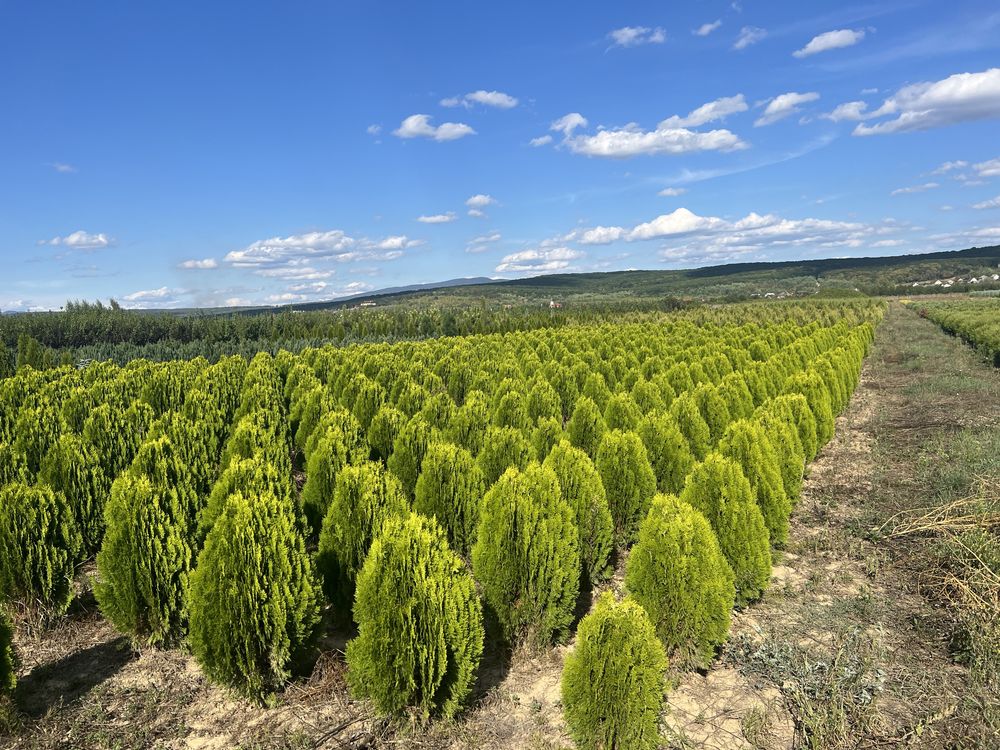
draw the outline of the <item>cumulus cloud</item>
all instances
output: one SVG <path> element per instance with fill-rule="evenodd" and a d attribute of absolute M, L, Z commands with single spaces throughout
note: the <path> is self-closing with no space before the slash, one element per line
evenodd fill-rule
<path fill-rule="evenodd" d="M 573 248 L 561 246 L 561 247 L 529 249 L 504 256 L 496 267 L 496 272 L 543 273 L 564 270 L 570 267 L 571 261 L 584 257 L 584 252 Z"/>
<path fill-rule="evenodd" d="M 551 135 L 542 135 L 544 136 L 537 137 L 530 140 L 529 145 L 533 147 L 538 147 L 546 145 L 551 143 L 553 139 Z"/>
<path fill-rule="evenodd" d="M 872 116 L 867 111 L 868 104 L 863 101 L 851 101 L 839 105 L 831 112 L 820 115 L 823 119 L 827 119 L 834 122 L 849 121 L 860 121 Z"/>
<path fill-rule="evenodd" d="M 446 212 L 446 213 L 430 215 L 422 215 L 417 217 L 417 221 L 426 224 L 438 224 L 449 223 L 455 221 L 457 217 L 454 212 Z"/>
<path fill-rule="evenodd" d="M 472 208 L 484 208 L 497 203 L 496 199 L 489 195 L 485 194 L 477 194 L 472 196 L 465 201 L 465 206 Z"/>
<path fill-rule="evenodd" d="M 627 26 L 609 32 L 608 36 L 612 41 L 612 46 L 633 47 L 648 44 L 662 44 L 666 38 L 665 31 L 660 27 Z"/>
<path fill-rule="evenodd" d="M 830 50 L 852 46 L 863 40 L 866 32 L 862 29 L 858 30 L 842 29 L 823 33 L 816 36 L 802 48 L 793 52 L 793 56 L 799 59 Z"/>
<path fill-rule="evenodd" d="M 380 134 L 382 130 L 382 126 L 379 124 L 372 124 L 367 127 L 366 132 L 370 135 L 376 136 Z"/>
<path fill-rule="evenodd" d="M 267 278 L 274 278 L 288 280 L 301 280 L 299 281 L 326 279 L 336 274 L 333 270 L 327 269 L 320 270 L 311 266 L 303 265 L 295 265 L 286 267 L 262 268 L 256 270 L 257 275 Z"/>
<path fill-rule="evenodd" d="M 440 101 L 441 106 L 448 107 L 455 107 L 462 106 L 468 109 L 478 104 L 485 106 L 503 109 L 510 109 L 516 107 L 519 103 L 518 99 L 508 94 L 498 91 L 477 90 L 461 96 L 447 98 Z"/>
<path fill-rule="evenodd" d="M 819 93 L 813 92 L 802 93 L 794 92 L 789 92 L 772 98 L 768 103 L 763 113 L 754 123 L 755 127 L 768 126 L 800 111 L 800 105 L 820 99 Z"/>
<path fill-rule="evenodd" d="M 886 117 L 892 118 L 872 125 L 859 122 L 852 134 L 859 136 L 889 134 L 923 130 L 965 122 L 1000 117 L 1000 68 L 994 68 L 977 73 L 959 73 L 935 82 L 922 82 L 905 86 L 883 102 L 879 109 L 870 114 L 871 119 Z"/>
<path fill-rule="evenodd" d="M 911 186 L 895 189 L 889 194 L 893 196 L 918 193 L 937 188 L 941 185 L 935 182 L 928 182 L 920 185 Z"/>
<path fill-rule="evenodd" d="M 684 154 L 702 151 L 732 151 L 746 148 L 747 144 L 729 130 L 720 129 L 703 132 L 680 128 L 659 126 L 653 131 L 644 131 L 637 123 L 630 123 L 620 128 L 601 130 L 592 135 L 579 135 L 567 138 L 565 142 L 574 153 L 605 158 L 626 158 L 642 155 Z"/>
<path fill-rule="evenodd" d="M 1000 196 L 984 201 L 974 204 L 972 208 L 983 210 L 981 209 L 985 209 L 1000 208 Z"/>
<path fill-rule="evenodd" d="M 392 132 L 397 137 L 405 139 L 420 138 L 428 138 L 439 142 L 452 141 L 470 135 L 476 134 L 475 130 L 470 126 L 464 123 L 445 122 L 437 126 L 430 124 L 431 116 L 424 114 L 414 114 L 404 119 L 400 126 Z"/>
<path fill-rule="evenodd" d="M 101 249 L 109 247 L 113 244 L 113 240 L 107 235 L 103 233 L 89 233 L 83 230 L 78 230 L 68 235 L 62 237 L 58 236 L 46 241 L 41 241 L 40 244 L 46 244 L 52 246 L 62 246 L 70 249 L 83 250 L 88 250 Z"/>
<path fill-rule="evenodd" d="M 722 26 L 722 19 L 715 20 L 717 21 L 705 23 L 696 29 L 692 31 L 692 34 L 703 37 L 708 35 Z"/>
<path fill-rule="evenodd" d="M 942 163 L 939 167 L 932 171 L 931 174 L 938 175 L 947 173 L 956 170 L 964 169 L 969 166 L 968 162 L 963 160 L 956 160 Z"/>
<path fill-rule="evenodd" d="M 742 50 L 763 40 L 767 35 L 767 31 L 761 28 L 749 26 L 742 27 L 738 36 L 733 45 L 733 50 Z"/>
<path fill-rule="evenodd" d="M 237 267 L 257 267 L 287 263 L 291 261 L 300 262 L 310 259 L 330 258 L 350 250 L 356 245 L 356 240 L 340 230 L 319 231 L 285 237 L 275 237 L 255 242 L 245 248 L 227 253 L 225 261 Z"/>
<path fill-rule="evenodd" d="M 500 241 L 503 238 L 499 232 L 493 232 L 487 235 L 477 236 L 468 242 L 465 252 L 475 254 L 487 251 L 492 244 Z"/>
<path fill-rule="evenodd" d="M 973 167 L 979 177 L 993 177 L 1000 176 L 1000 158 L 997 158 L 975 164 Z"/>
<path fill-rule="evenodd" d="M 587 127 L 588 123 L 587 119 L 577 112 L 572 112 L 552 122 L 550 126 L 550 130 L 560 132 L 566 137 L 570 137 L 575 129 L 581 127 Z"/>
<path fill-rule="evenodd" d="M 185 260 L 179 264 L 179 268 L 184 269 L 201 269 L 205 270 L 210 269 L 214 269 L 218 267 L 217 261 L 213 258 L 207 258 L 205 259 L 197 259 Z"/>
<path fill-rule="evenodd" d="M 659 128 L 685 128 L 696 127 L 725 118 L 730 115 L 747 111 L 748 106 L 742 93 L 734 96 L 720 98 L 702 105 L 683 117 L 675 115 L 668 118 L 660 123 Z"/>
<path fill-rule="evenodd" d="M 682 195 L 687 192 L 687 188 L 677 187 L 668 187 L 661 190 L 657 193 L 659 196 L 666 197 L 674 197 Z"/>

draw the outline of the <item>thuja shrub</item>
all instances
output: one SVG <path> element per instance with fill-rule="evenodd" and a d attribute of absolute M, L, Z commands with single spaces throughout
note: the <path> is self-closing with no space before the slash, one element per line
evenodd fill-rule
<path fill-rule="evenodd" d="M 560 419 L 549 417 L 541 417 L 532 433 L 531 442 L 537 460 L 544 461 L 554 446 L 566 438 Z"/>
<path fill-rule="evenodd" d="M 237 492 L 228 497 L 223 511 L 208 536 L 190 580 L 190 644 L 195 657 L 210 678 L 253 698 L 263 698 L 281 687 L 304 658 L 319 621 L 321 594 L 319 584 L 290 500 L 266 493 L 246 495 Z"/>
<path fill-rule="evenodd" d="M 475 390 L 468 393 L 464 404 L 455 410 L 452 414 L 447 433 L 451 441 L 467 449 L 474 456 L 478 454 L 483 444 L 485 433 L 490 421 L 490 410 L 488 402 L 482 391 Z"/>
<path fill-rule="evenodd" d="M 197 539 L 199 548 L 203 545 L 205 539 L 224 509 L 228 497 L 236 492 L 246 496 L 268 493 L 279 499 L 292 497 L 292 488 L 291 477 L 281 475 L 274 466 L 257 457 L 237 460 L 230 463 L 213 486 L 207 502 L 199 517 Z"/>
<path fill-rule="evenodd" d="M 659 638 L 670 652 L 677 651 L 682 661 L 705 667 L 713 657 L 716 647 L 724 642 L 727 636 L 735 596 L 734 575 L 720 548 L 714 531 L 702 513 L 672 495 L 659 494 L 654 499 L 651 509 L 641 524 L 638 541 L 629 553 L 625 582 L 628 592 L 646 610 Z"/>
<path fill-rule="evenodd" d="M 562 675 L 561 688 L 565 719 L 577 746 L 583 750 L 654 750 L 660 746 L 658 723 L 666 690 L 664 680 L 667 664 L 665 652 L 644 609 L 631 599 L 616 602 L 611 592 L 605 592 L 598 600 L 592 612 L 579 623 L 575 647 L 566 657 Z"/>
<path fill-rule="evenodd" d="M 46 486 L 32 487 L 22 483 L 14 483 L 0 489 L 0 590 L 27 603 L 39 603 L 47 616 L 57 617 L 66 611 L 72 599 L 72 582 L 81 544 L 81 538 L 71 509 L 63 496 Z"/>
<path fill-rule="evenodd" d="M 575 446 L 585 451 L 591 458 L 595 458 L 602 437 L 607 430 L 607 426 L 601 413 L 595 402 L 584 395 L 578 399 L 566 427 L 567 434 L 571 443 Z"/>
<path fill-rule="evenodd" d="M 601 442 L 595 463 L 607 495 L 608 503 L 615 526 L 615 536 L 619 543 L 626 544 L 634 540 L 640 521 L 647 511 L 652 498 L 656 491 L 657 482 L 643 442 L 636 433 L 613 430 L 605 434 Z"/>
<path fill-rule="evenodd" d="M 39 480 L 63 496 L 71 509 L 81 537 L 81 558 L 89 557 L 99 549 L 104 530 L 104 506 L 110 493 L 110 486 L 99 463 L 95 448 L 73 434 L 63 434 L 52 447 L 42 462 Z"/>
<path fill-rule="evenodd" d="M 634 430 L 641 417 L 641 412 L 630 395 L 623 393 L 616 393 L 609 399 L 604 412 L 604 418 L 608 429 L 629 430 Z"/>
<path fill-rule="evenodd" d="M 17 659 L 13 643 L 13 628 L 4 608 L 0 604 L 0 696 L 6 693 L 12 693 L 16 684 Z"/>
<path fill-rule="evenodd" d="M 462 562 L 449 547 L 442 529 L 433 521 L 413 512 L 406 516 L 389 518 L 373 544 L 358 578 L 354 609 L 359 634 L 347 646 L 348 680 L 355 694 L 372 700 L 380 711 L 391 715 L 409 706 L 418 709 L 425 719 L 433 715 L 453 716 L 462 706 L 470 693 L 482 654 L 484 634 L 482 611 L 475 585 Z"/>
<path fill-rule="evenodd" d="M 480 509 L 480 522 L 476 542 L 472 551 L 472 562 L 475 578 L 481 584 L 484 598 L 497 620 L 504 638 L 510 643 L 525 637 L 540 643 L 564 636 L 571 622 L 579 588 L 580 560 L 575 512 L 562 497 L 557 477 L 551 470 L 532 463 L 525 471 L 511 468 L 487 492 Z"/>
<path fill-rule="evenodd" d="M 504 393 L 497 401 L 493 411 L 492 424 L 502 427 L 510 427 L 520 430 L 527 429 L 531 423 L 528 413 L 525 396 L 517 390 Z"/>
<path fill-rule="evenodd" d="M 805 456 L 795 421 L 791 412 L 772 408 L 768 405 L 756 411 L 754 418 L 768 438 L 778 457 L 781 476 L 785 494 L 793 507 L 800 496 L 804 470 Z"/>
<path fill-rule="evenodd" d="M 415 491 L 414 511 L 428 517 L 435 518 L 444 530 L 453 549 L 464 555 L 468 555 L 474 542 L 479 519 L 478 508 L 487 487 L 485 477 L 467 450 L 452 444 L 439 442 L 430 444 L 425 454 Z"/>
<path fill-rule="evenodd" d="M 562 416 L 562 408 L 560 396 L 553 386 L 543 378 L 535 377 L 528 392 L 527 405 L 528 416 L 532 423 L 537 423 L 540 418 L 547 417 L 556 419 L 561 422 Z"/>
<path fill-rule="evenodd" d="M 371 462 L 347 467 L 338 474 L 333 497 L 323 521 L 318 547 L 317 566 L 323 580 L 323 588 L 329 599 L 344 610 L 348 609 L 353 598 L 355 581 L 373 541 L 388 517 L 409 513 L 409 503 L 399 481 L 379 464 Z"/>
<path fill-rule="evenodd" d="M 433 434 L 430 425 L 420 417 L 414 417 L 401 429 L 394 443 L 392 454 L 387 463 L 388 468 L 400 482 L 408 497 L 412 497 L 415 490 L 415 485 L 420 473 L 422 461 Z"/>
<path fill-rule="evenodd" d="M 101 611 L 120 631 L 129 635 L 135 640 L 153 645 L 168 645 L 178 642 L 184 635 L 187 617 L 188 581 L 194 555 L 184 516 L 176 493 L 151 481 L 149 477 L 128 471 L 115 481 L 105 510 L 106 532 L 97 560 L 98 576 L 94 590 Z"/>
<path fill-rule="evenodd" d="M 746 420 L 737 420 L 730 425 L 719 444 L 719 452 L 739 465 L 750 484 L 768 530 L 771 544 L 776 547 L 783 547 L 787 541 L 789 516 L 791 512 L 791 504 L 784 488 L 778 456 L 767 435 L 757 422 Z"/>
<path fill-rule="evenodd" d="M 601 478 L 594 464 L 582 450 L 564 441 L 555 445 L 545 460 L 543 466 L 553 471 L 557 477 L 562 495 L 574 510 L 579 537 L 582 568 L 586 580 L 593 583 L 604 580 L 611 573 L 610 558 L 614 542 L 614 526 Z"/>
<path fill-rule="evenodd" d="M 509 467 L 524 469 L 532 458 L 533 450 L 525 435 L 519 430 L 511 427 L 499 427 L 491 426 L 486 431 L 482 448 L 476 460 L 488 486 L 492 485 Z"/>
<path fill-rule="evenodd" d="M 706 384 L 702 384 L 695 389 L 692 394 L 701 414 L 709 428 L 711 440 L 713 444 L 718 442 L 732 418 L 726 403 L 720 395 L 716 387 Z"/>
<path fill-rule="evenodd" d="M 647 454 L 656 479 L 658 491 L 678 494 L 683 487 L 684 480 L 695 462 L 689 444 L 673 419 L 667 414 L 660 412 L 654 412 L 647 415 L 638 425 L 637 432 L 646 448 Z"/>
<path fill-rule="evenodd" d="M 815 457 L 818 451 L 817 428 L 816 420 L 804 395 L 798 393 L 779 396 L 769 403 L 768 408 L 789 415 L 796 426 L 806 463 L 811 462 Z"/>
<path fill-rule="evenodd" d="M 318 440 L 309 456 L 306 466 L 306 480 L 301 493 L 302 506 L 308 522 L 314 533 L 319 533 L 327 510 L 333 497 L 335 484 L 338 473 L 348 465 L 350 458 L 350 451 L 341 433 L 335 429 L 330 429 Z"/>
<path fill-rule="evenodd" d="M 766 588 L 771 572 L 770 542 L 767 528 L 749 482 L 738 465 L 732 460 L 713 452 L 693 468 L 680 498 L 705 515 L 715 532 L 721 549 L 734 572 L 737 602 L 741 604 L 757 599 Z"/>
<path fill-rule="evenodd" d="M 813 369 L 806 372 L 798 373 L 789 378 L 785 385 L 785 393 L 790 394 L 798 393 L 804 396 L 815 419 L 816 425 L 816 431 L 817 451 L 828 443 L 834 433 L 834 416 L 829 393 L 821 377 Z"/>
<path fill-rule="evenodd" d="M 697 404 L 690 393 L 685 392 L 680 394 L 672 403 L 668 411 L 669 415 L 673 418 L 678 428 L 687 440 L 691 453 L 696 460 L 702 460 L 707 454 L 711 445 L 711 433 L 709 427 L 701 415 Z"/>
<path fill-rule="evenodd" d="M 382 406 L 374 415 L 369 426 L 367 434 L 367 440 L 371 448 L 372 458 L 384 462 L 389 459 L 396 438 L 407 420 L 406 416 L 393 406 L 387 404 Z"/>

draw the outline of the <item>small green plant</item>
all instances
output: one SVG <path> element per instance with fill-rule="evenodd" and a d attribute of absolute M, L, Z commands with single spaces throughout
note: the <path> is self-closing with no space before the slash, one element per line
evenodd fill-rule
<path fill-rule="evenodd" d="M 611 430 L 602 438 L 595 463 L 602 481 L 615 527 L 616 540 L 621 544 L 627 544 L 634 540 L 641 520 L 647 512 L 657 486 L 656 479 L 643 443 L 636 433 Z"/>
<path fill-rule="evenodd" d="M 474 542 L 479 518 L 479 505 L 487 489 L 485 478 L 469 453 L 464 449 L 449 443 L 431 443 L 423 459 L 421 473 L 416 484 L 414 510 L 428 517 L 435 518 L 445 530 L 451 547 L 463 555 L 468 555 Z"/>
<path fill-rule="evenodd" d="M 767 435 L 757 422 L 742 419 L 731 423 L 719 445 L 719 452 L 737 463 L 749 481 L 769 532 L 771 544 L 776 547 L 783 547 L 787 541 L 789 516 L 791 512 L 791 504 L 785 492 L 779 460 L 774 448 Z"/>

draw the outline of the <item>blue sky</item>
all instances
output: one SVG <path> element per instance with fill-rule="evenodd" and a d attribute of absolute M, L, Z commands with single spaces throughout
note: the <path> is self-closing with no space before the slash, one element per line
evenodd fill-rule
<path fill-rule="evenodd" d="M 127 306 L 158 307 L 310 301 L 388 286 L 473 275 L 512 278 L 546 272 L 688 267 L 725 262 L 921 252 L 1000 243 L 1000 5 L 987 1 L 808 2 L 569 3 L 201 2 L 0 2 L 0 258 L 0 309 L 50 309 L 69 299 L 116 298 Z"/>

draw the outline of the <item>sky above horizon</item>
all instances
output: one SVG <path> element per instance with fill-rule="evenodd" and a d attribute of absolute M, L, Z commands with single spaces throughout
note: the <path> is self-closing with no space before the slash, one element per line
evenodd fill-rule
<path fill-rule="evenodd" d="M 513 278 L 555 272 L 682 268 L 723 263 L 928 252 L 1000 244 L 1000 8 L 995 1 L 794 2 L 753 0 L 598 4 L 563 3 L 212 2 L 0 2 L 0 103 L 0 310 L 58 309 L 67 299 L 117 299 L 123 306 L 144 308 L 296 303 L 321 300 L 392 286 L 474 276 Z"/>

